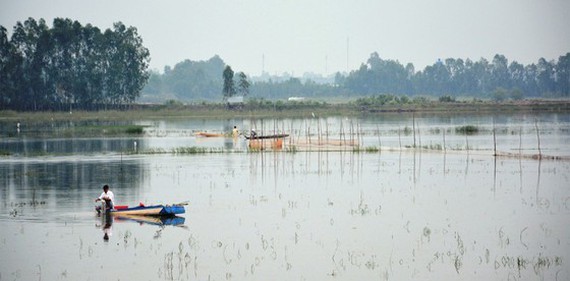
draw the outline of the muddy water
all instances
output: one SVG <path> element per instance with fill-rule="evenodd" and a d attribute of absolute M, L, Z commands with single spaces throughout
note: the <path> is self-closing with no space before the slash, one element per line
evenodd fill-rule
<path fill-rule="evenodd" d="M 321 152 L 265 153 L 226 153 L 180 156 L 168 155 L 129 155 L 109 154 L 30 157 L 4 157 L 0 162 L 0 280 L 358 280 L 570 280 L 570 163 L 566 161 L 541 161 L 529 159 L 496 158 L 480 154 L 391 152 L 373 153 Z M 98 196 L 103 183 L 110 184 L 119 204 L 190 202 L 181 222 L 175 225 L 116 220 L 108 221 L 95 215 L 93 199 Z M 111 234 L 109 240 L 102 239 L 105 233 Z"/>

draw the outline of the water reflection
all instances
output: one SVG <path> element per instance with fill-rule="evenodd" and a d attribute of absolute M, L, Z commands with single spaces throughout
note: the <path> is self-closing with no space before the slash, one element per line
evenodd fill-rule
<path fill-rule="evenodd" d="M 421 279 L 454 280 L 498 279 L 503 280 L 566 280 L 570 277 L 568 224 L 570 212 L 570 164 L 566 161 L 514 158 L 495 158 L 488 154 L 473 152 L 461 153 L 448 149 L 441 154 L 423 151 L 385 150 L 370 153 L 346 151 L 223 153 L 188 155 L 120 155 L 7 158 L 0 160 L 0 212 L 0 237 L 9 237 L 9 243 L 0 239 L 0 274 L 17 280 L 56 279 L 83 280 L 95 277 L 106 279 L 225 280 L 237 279 L 262 280 L 277 276 L 287 280 L 416 280 Z M 102 183 L 111 184 L 118 200 L 129 203 L 141 200 L 161 200 L 164 204 L 190 200 L 186 214 L 171 221 L 138 221 L 133 218 L 114 218 L 109 244 L 101 241 L 106 223 L 102 221 L 94 232 L 92 199 L 99 194 Z M 452 141 L 446 133 L 446 145 L 454 141 L 465 147 L 465 136 L 461 135 Z M 427 132 L 422 115 L 415 117 L 422 134 Z M 395 130 L 390 141 L 382 134 L 382 144 L 399 142 Z M 397 129 L 401 125 L 397 119 L 384 119 L 385 123 Z M 45 260 L 54 250 L 59 252 L 58 260 Z M 518 151 L 520 135 L 517 128 L 514 148 Z M 95 274 L 90 270 L 94 264 L 104 269 Z M 136 270 L 127 270 L 131 265 L 134 256 L 137 261 Z M 46 201 L 44 205 L 29 205 L 33 201 Z M 411 137 L 402 134 L 402 142 L 411 141 Z M 212 141 L 223 147 L 224 139 Z M 426 145 L 427 138 L 423 134 L 420 141 Z M 367 130 L 363 119 L 361 130 Z M 375 123 L 369 127 L 379 131 Z M 378 143 L 378 134 L 371 139 Z M 475 143 L 469 137 L 469 147 Z M 380 135 L 387 131 L 381 126 Z"/>
<path fill-rule="evenodd" d="M 101 222 L 100 227 L 103 232 L 103 239 L 106 243 L 112 235 L 112 227 L 114 220 L 114 216 L 107 212 L 98 215 L 99 218 L 100 216 Z"/>
<path fill-rule="evenodd" d="M 184 226 L 185 218 L 180 216 L 151 216 L 129 215 L 114 215 L 117 221 L 122 222 L 135 222 L 141 224 L 146 224 L 158 226 Z"/>
<path fill-rule="evenodd" d="M 52 206 L 57 206 L 57 212 L 67 212 L 72 210 L 88 208 L 93 211 L 92 200 L 100 194 L 102 184 L 108 184 L 113 188 L 116 198 L 119 202 L 138 202 L 140 198 L 142 180 L 146 177 L 147 169 L 138 159 L 123 159 L 119 157 L 65 157 L 61 158 L 46 158 L 0 161 L 0 209 L 4 215 L 12 211 L 20 216 L 25 214 L 31 218 L 37 218 L 45 215 L 41 210 L 41 205 Z M 38 206 L 38 210 L 28 210 L 24 212 L 20 209 L 24 206 Z M 56 210 L 49 210 L 48 212 L 56 212 Z M 12 210 L 13 206 L 17 207 Z"/>

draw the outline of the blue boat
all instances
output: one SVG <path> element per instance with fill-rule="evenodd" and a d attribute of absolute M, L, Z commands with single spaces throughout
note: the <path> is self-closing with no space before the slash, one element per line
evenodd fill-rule
<path fill-rule="evenodd" d="M 116 206 L 115 209 L 110 210 L 111 215 L 128 215 L 151 216 L 172 216 L 185 213 L 184 205 L 179 204 L 173 205 L 164 205 L 142 206 L 131 207 L 123 206 Z"/>

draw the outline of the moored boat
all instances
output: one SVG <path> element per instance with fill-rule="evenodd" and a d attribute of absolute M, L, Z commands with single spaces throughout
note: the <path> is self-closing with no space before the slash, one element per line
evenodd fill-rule
<path fill-rule="evenodd" d="M 244 136 L 245 138 L 250 140 L 253 139 L 271 139 L 284 138 L 289 136 L 289 134 L 276 134 L 272 135 L 266 135 Z"/>
<path fill-rule="evenodd" d="M 204 137 L 223 137 L 226 135 L 219 133 L 214 133 L 202 132 L 198 132 L 194 134 L 197 136 Z"/>

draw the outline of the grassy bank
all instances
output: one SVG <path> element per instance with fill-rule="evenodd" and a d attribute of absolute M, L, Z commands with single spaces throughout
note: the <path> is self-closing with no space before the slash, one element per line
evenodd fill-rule
<path fill-rule="evenodd" d="M 372 114 L 381 114 L 411 112 L 422 114 L 436 114 L 440 113 L 451 114 L 478 113 L 485 114 L 517 112 L 570 112 L 570 100 L 525 100 L 521 101 L 496 102 L 480 101 L 450 102 L 427 101 L 422 103 L 404 104 L 388 104 L 382 105 L 368 104 L 364 105 L 350 102 L 346 103 L 336 103 L 316 102 L 306 103 L 277 101 L 254 104 L 247 104 L 238 109 L 229 109 L 222 103 L 207 103 L 187 105 L 131 105 L 124 110 L 89 111 L 63 112 L 30 112 L 0 111 L 0 120 L 78 120 L 130 120 L 176 118 L 217 118 L 224 119 L 228 118 L 301 117 L 309 117 L 315 114 L 319 116 L 352 116 Z"/>

